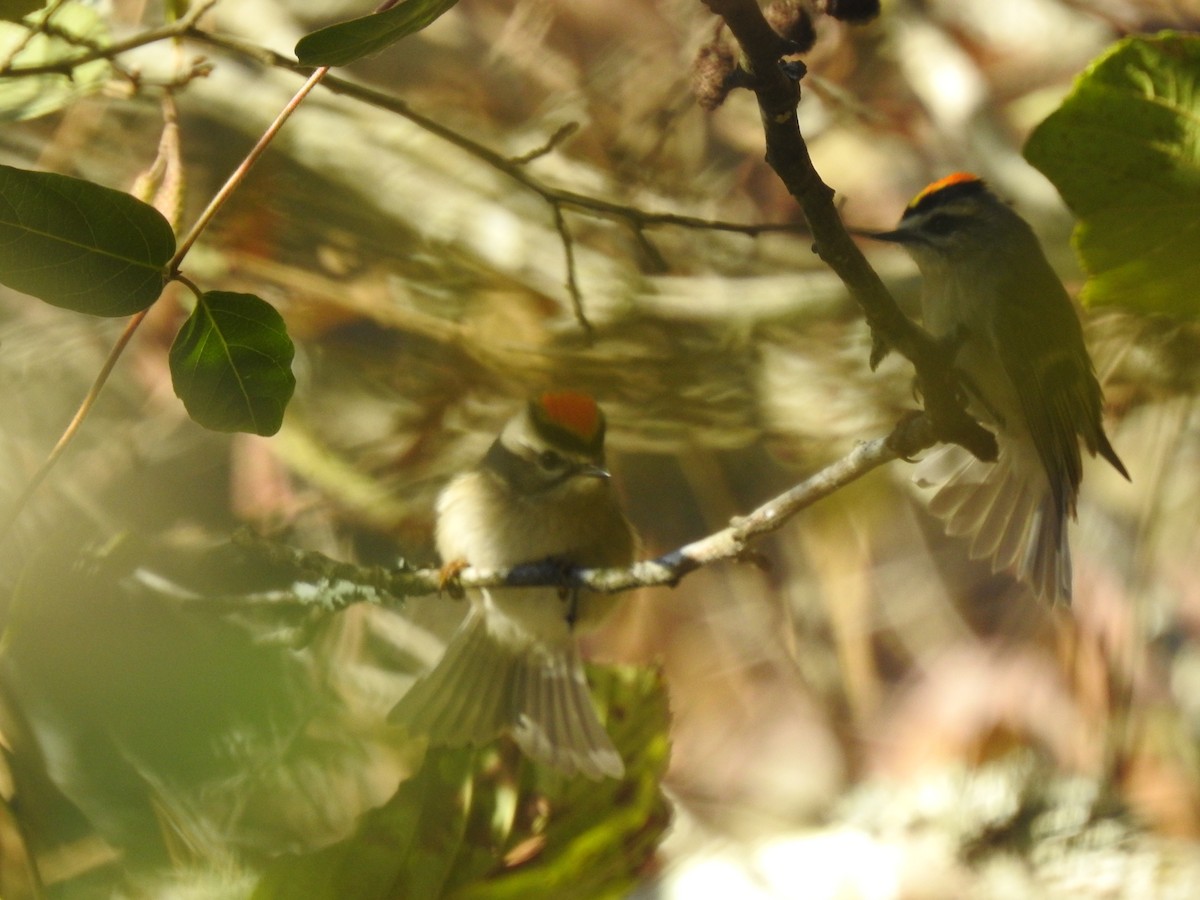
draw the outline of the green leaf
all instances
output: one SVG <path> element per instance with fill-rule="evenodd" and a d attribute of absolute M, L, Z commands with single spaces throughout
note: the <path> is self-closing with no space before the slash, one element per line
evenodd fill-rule
<path fill-rule="evenodd" d="M 387 804 L 363 817 L 355 836 L 313 853 L 277 859 L 268 869 L 254 896 L 255 900 L 284 900 L 303 895 L 308 900 L 430 900 L 442 897 L 479 900 L 523 900 L 530 897 L 611 898 L 625 897 L 669 825 L 670 812 L 660 787 L 669 756 L 667 702 L 660 674 L 656 670 L 592 668 L 588 673 L 598 705 L 606 710 L 609 730 L 628 767 L 625 779 L 596 781 L 566 777 L 528 762 L 507 739 L 487 749 L 433 749 Z"/>
<path fill-rule="evenodd" d="M 164 0 L 163 5 L 163 11 L 165 20 L 169 22 L 174 22 L 184 17 L 190 9 L 190 0 Z"/>
<path fill-rule="evenodd" d="M 28 14 L 42 7 L 44 0 L 0 0 L 0 19 L 12 22 L 19 22 Z"/>
<path fill-rule="evenodd" d="M 281 427 L 284 411 L 296 384 L 290 365 L 295 352 L 281 316 L 272 306 L 254 295 L 228 292 L 207 292 L 200 297 L 196 308 L 180 330 L 171 349 L 169 359 L 174 388 L 192 418 L 207 428 L 219 431 L 242 431 L 265 435 L 272 435 Z"/>
<path fill-rule="evenodd" d="M 669 762 L 669 710 L 660 672 L 650 669 L 589 667 L 588 677 L 599 705 L 607 710 L 607 727 L 627 766 L 625 779 L 593 782 L 581 778 L 567 779 L 548 769 L 529 766 L 522 797 L 543 797 L 552 818 L 544 828 L 514 832 L 507 844 L 508 851 L 541 836 L 546 843 L 520 865 L 495 868 L 487 880 L 466 884 L 455 882 L 455 900 L 523 900 L 530 897 L 567 897 L 591 900 L 626 898 L 670 824 L 670 809 L 659 788 Z"/>
<path fill-rule="evenodd" d="M 125 316 L 147 308 L 162 292 L 166 265 L 175 251 L 175 239 L 169 224 L 158 211 L 127 194 L 76 178 L 0 166 L 0 282 L 60 307 L 100 316 Z"/>
<path fill-rule="evenodd" d="M 1088 305 L 1119 305 L 1142 312 L 1194 317 L 1200 314 L 1200 151 L 1200 37 L 1165 32 L 1152 38 L 1136 37 L 1121 41 L 1088 67 L 1060 108 L 1035 130 L 1025 148 L 1026 158 L 1050 179 L 1079 218 L 1073 242 L 1090 277 L 1081 296 Z"/>
<path fill-rule="evenodd" d="M 408 35 L 425 28 L 455 5 L 458 0 L 405 0 L 388 10 L 323 28 L 306 36 L 299 41 L 295 49 L 298 60 L 304 65 L 321 66 L 343 66 L 379 52 Z"/>
<path fill-rule="evenodd" d="M 98 10 L 81 2 L 69 2 L 56 8 L 53 19 L 54 33 L 39 32 L 30 36 L 30 27 L 41 24 L 47 14 L 44 10 L 28 17 L 23 24 L 17 24 L 19 17 L 11 21 L 0 21 L 0 60 L 5 60 L 15 69 L 49 65 L 61 67 L 61 72 L 42 75 L 0 78 L 0 121 L 18 121 L 45 115 L 59 110 L 75 99 L 100 90 L 109 80 L 111 66 L 108 60 L 98 59 L 76 66 L 68 65 L 67 61 L 83 55 L 89 46 L 103 46 L 111 42 L 106 23 Z M 19 2 L 11 6 L 15 13 L 28 5 Z M 32 8 L 44 7 L 42 3 L 35 3 Z M 0 14 L 0 19 L 9 19 L 8 14 Z"/>

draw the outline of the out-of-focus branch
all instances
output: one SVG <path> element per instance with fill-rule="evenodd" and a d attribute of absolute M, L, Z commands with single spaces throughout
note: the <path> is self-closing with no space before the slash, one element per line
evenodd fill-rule
<path fill-rule="evenodd" d="M 927 411 L 938 439 L 959 444 L 981 459 L 994 460 L 997 452 L 995 438 L 964 411 L 963 393 L 952 363 L 952 349 L 938 341 L 906 317 L 843 226 L 834 202 L 834 191 L 823 182 L 814 167 L 798 124 L 799 83 L 781 66 L 781 58 L 794 49 L 769 26 L 755 0 L 701 0 L 712 12 L 721 17 L 741 47 L 746 75 L 737 82 L 753 90 L 758 100 L 765 136 L 766 160 L 801 206 L 813 236 L 815 253 L 839 276 L 862 309 L 876 341 L 871 362 L 875 366 L 890 347 L 914 363 Z"/>
<path fill-rule="evenodd" d="M 937 442 L 924 416 L 909 416 L 887 436 L 857 445 L 849 454 L 747 514 L 733 519 L 727 527 L 652 560 L 639 561 L 625 568 L 563 570 L 562 565 L 551 562 L 525 564 L 505 570 L 464 569 L 453 578 L 452 589 L 530 586 L 578 587 L 602 593 L 615 593 L 642 587 L 673 586 L 692 571 L 719 561 L 748 559 L 752 542 L 779 529 L 797 513 L 889 461 L 913 456 Z M 443 571 L 435 568 L 408 568 L 362 567 L 329 558 L 318 552 L 302 550 L 257 535 L 245 528 L 234 535 L 235 543 L 272 563 L 293 569 L 302 577 L 367 589 L 376 595 L 400 598 L 437 593 L 445 588 Z M 366 599 L 363 591 L 336 591 L 296 600 L 332 610 Z"/>
<path fill-rule="evenodd" d="M 173 22 L 138 33 L 124 40 L 105 45 L 92 46 L 76 55 L 50 63 L 13 67 L 6 65 L 0 68 L 0 78 L 14 78 L 53 74 L 61 74 L 69 78 L 77 67 L 102 59 L 114 60 L 119 55 L 146 45 L 181 36 L 193 29 L 199 20 L 218 0 L 201 0 L 192 6 L 186 14 Z"/>
<path fill-rule="evenodd" d="M 323 83 L 327 89 L 399 115 L 426 131 L 470 154 L 540 197 L 549 205 L 563 247 L 565 283 L 576 319 L 586 334 L 591 334 L 592 328 L 585 314 L 583 298 L 576 271 L 573 239 L 564 212 L 572 210 L 620 222 L 629 227 L 639 242 L 646 243 L 645 229 L 666 226 L 744 234 L 750 236 L 771 232 L 806 233 L 806 228 L 793 223 L 767 224 L 744 224 L 671 213 L 653 212 L 551 185 L 531 174 L 527 164 L 548 152 L 569 134 L 571 129 L 561 129 L 543 146 L 516 157 L 509 157 L 415 110 L 400 98 L 337 76 L 328 76 Z M 302 65 L 295 59 L 251 43 L 194 28 L 186 34 L 190 39 L 259 60 L 265 64 L 307 75 L 313 69 Z"/>
<path fill-rule="evenodd" d="M 650 211 L 547 184 L 530 172 L 527 164 L 550 150 L 568 135 L 559 131 L 543 146 L 515 158 L 510 158 L 419 112 L 397 96 L 331 74 L 323 82 L 324 87 L 332 92 L 353 98 L 399 115 L 432 134 L 486 163 L 553 205 L 623 222 L 636 229 L 665 226 L 743 234 L 749 236 L 778 232 L 807 234 L 806 227 L 794 223 L 765 223 L 751 224 L 709 219 L 681 214 Z M 303 66 L 293 58 L 242 40 L 193 28 L 186 33 L 189 39 L 258 60 L 264 64 L 305 75 L 311 73 L 313 67 Z"/>

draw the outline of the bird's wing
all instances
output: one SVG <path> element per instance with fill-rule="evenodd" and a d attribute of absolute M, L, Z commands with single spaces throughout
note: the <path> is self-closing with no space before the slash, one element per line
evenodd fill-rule
<path fill-rule="evenodd" d="M 1083 470 L 1078 438 L 1082 433 L 1092 449 L 1103 432 L 1100 422 L 1101 394 L 1084 342 L 1078 317 L 1062 284 L 1044 259 L 1025 257 L 1018 266 L 1008 268 L 999 295 L 1001 305 L 994 320 L 995 338 L 1005 370 L 1014 386 L 1034 444 L 1046 471 L 1059 515 L 1074 514 L 1075 500 Z"/>

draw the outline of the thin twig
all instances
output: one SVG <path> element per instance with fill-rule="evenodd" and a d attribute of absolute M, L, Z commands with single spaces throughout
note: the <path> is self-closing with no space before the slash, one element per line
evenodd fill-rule
<path fill-rule="evenodd" d="M 101 367 L 88 392 L 54 446 L 16 500 L 0 528 L 0 543 L 6 540 L 19 515 L 63 454 L 82 426 L 83 422 L 94 406 L 120 356 L 147 314 L 146 309 L 131 317 Z"/>
<path fill-rule="evenodd" d="M 426 131 L 477 158 L 552 204 L 625 223 L 634 229 L 652 227 L 673 227 L 740 234 L 752 237 L 769 233 L 810 234 L 807 226 L 801 223 L 770 223 L 746 224 L 673 213 L 654 212 L 546 184 L 528 171 L 526 157 L 509 158 L 417 111 L 399 97 L 330 74 L 323 82 L 323 87 L 334 93 L 350 97 L 401 116 Z M 301 74 L 308 74 L 313 68 L 299 64 L 296 60 L 255 44 L 193 28 L 186 35 L 189 39 L 256 59 L 267 65 Z"/>
<path fill-rule="evenodd" d="M 311 90 L 325 77 L 329 70 L 327 66 L 316 69 L 282 110 L 220 189 L 213 197 L 190 230 L 180 241 L 175 254 L 167 265 L 168 278 L 178 274 L 179 266 L 195 242 L 247 175 L 250 169 L 260 158 L 276 135 Z"/>
<path fill-rule="evenodd" d="M 586 315 L 581 291 L 578 283 L 574 249 L 574 240 L 560 205 L 552 204 L 555 226 L 563 246 L 566 272 L 566 284 L 571 301 L 575 318 L 589 340 L 593 335 L 593 328 Z"/>
<path fill-rule="evenodd" d="M 578 131 L 579 126 L 577 122 L 571 121 L 561 126 L 541 145 L 519 156 L 512 158 L 512 162 L 521 165 L 526 165 L 552 152 L 568 138 Z"/>

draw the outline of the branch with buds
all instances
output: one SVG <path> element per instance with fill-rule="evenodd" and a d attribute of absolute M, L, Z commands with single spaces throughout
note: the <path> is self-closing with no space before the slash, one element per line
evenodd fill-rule
<path fill-rule="evenodd" d="M 905 316 L 844 227 L 834 203 L 834 191 L 821 181 L 799 128 L 797 113 L 803 64 L 783 62 L 784 57 L 798 52 L 796 45 L 772 29 L 755 0 L 702 0 L 725 24 L 741 47 L 741 68 L 726 79 L 730 86 L 751 88 L 758 99 L 765 136 L 766 160 L 801 207 L 814 239 L 814 251 L 836 273 L 863 310 L 875 340 L 870 363 L 873 369 L 892 348 L 913 363 L 927 414 L 936 439 L 961 445 L 985 462 L 997 458 L 996 439 L 965 411 L 963 387 L 952 364 L 955 347 L 939 342 Z"/>
<path fill-rule="evenodd" d="M 272 563 L 295 570 L 300 576 L 354 589 L 329 592 L 311 602 L 333 611 L 368 598 L 420 596 L 445 591 L 457 592 L 472 588 L 550 586 L 586 589 L 600 593 L 616 593 L 642 587 L 674 586 L 687 574 L 717 561 L 752 559 L 751 543 L 779 529 L 799 512 L 887 462 L 913 456 L 937 442 L 925 416 L 915 415 L 903 419 L 888 436 L 858 444 L 850 453 L 747 514 L 734 518 L 726 528 L 651 560 L 640 561 L 624 568 L 566 569 L 556 561 L 535 562 L 501 570 L 463 569 L 447 584 L 442 570 L 435 568 L 360 566 L 335 560 L 318 552 L 302 550 L 260 536 L 245 528 L 234 534 L 234 542 L 244 549 Z"/>

